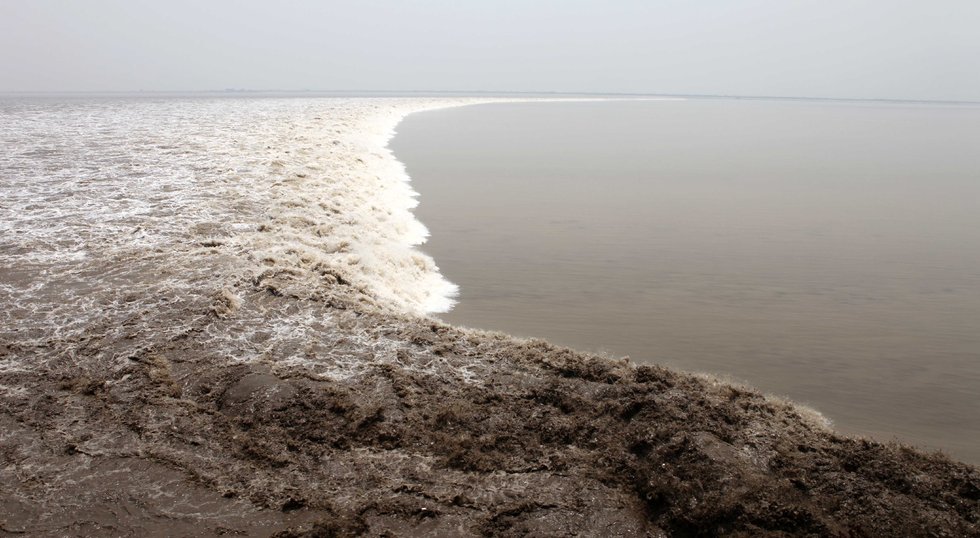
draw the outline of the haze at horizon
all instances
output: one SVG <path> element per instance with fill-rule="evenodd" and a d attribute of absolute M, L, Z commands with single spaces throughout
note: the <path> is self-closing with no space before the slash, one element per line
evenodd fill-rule
<path fill-rule="evenodd" d="M 0 1 L 0 91 L 99 91 L 252 89 L 410 91 L 498 91 L 759 95 L 873 99 L 980 100 L 980 73 L 970 68 L 980 53 L 980 4 L 966 1 L 943 2 L 940 8 L 912 2 L 798 2 L 774 4 L 757 0 L 686 3 L 676 1 L 603 3 L 594 1 L 465 3 L 436 0 L 408 3 L 381 0 L 356 3 L 296 1 L 274 5 L 226 0 L 198 3 L 185 0 L 141 4 L 104 0 L 82 3 L 62 0 Z"/>

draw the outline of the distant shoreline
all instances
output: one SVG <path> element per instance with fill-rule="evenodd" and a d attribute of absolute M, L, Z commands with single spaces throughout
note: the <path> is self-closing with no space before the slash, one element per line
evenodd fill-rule
<path fill-rule="evenodd" d="M 269 89 L 219 89 L 215 90 L 120 90 L 36 91 L 32 90 L 16 91 L 0 91 L 0 97 L 48 96 L 121 97 L 160 96 L 174 97 L 185 96 L 242 96 L 363 97 L 446 97 L 524 98 L 547 97 L 574 98 L 582 97 L 601 98 L 669 98 L 709 100 L 776 101 L 787 101 L 874 104 L 965 106 L 980 106 L 980 100 L 943 100 L 884 98 L 856 98 L 801 96 L 701 94 L 623 92 L 512 91 L 448 90 L 291 90 Z"/>

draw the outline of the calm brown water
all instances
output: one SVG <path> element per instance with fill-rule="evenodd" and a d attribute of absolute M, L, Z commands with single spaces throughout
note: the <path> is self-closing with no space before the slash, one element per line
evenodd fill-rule
<path fill-rule="evenodd" d="M 422 197 L 416 213 L 433 235 L 423 249 L 434 257 L 445 276 L 462 287 L 458 306 L 442 318 L 454 324 L 498 330 L 688 370 L 720 373 L 818 408 L 841 430 L 941 449 L 963 460 L 980 461 L 980 107 L 868 105 L 822 103 L 689 100 L 681 101 L 497 104 L 427 112 L 406 118 L 391 145 Z"/>

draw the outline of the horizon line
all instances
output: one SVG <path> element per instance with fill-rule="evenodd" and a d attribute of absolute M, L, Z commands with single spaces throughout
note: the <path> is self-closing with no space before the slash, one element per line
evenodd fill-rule
<path fill-rule="evenodd" d="M 0 90 L 0 96 L 61 95 L 130 95 L 163 94 L 219 94 L 223 95 L 276 93 L 281 94 L 354 94 L 418 95 L 422 94 L 507 96 L 518 95 L 542 95 L 630 97 L 660 97 L 718 99 L 826 101 L 843 102 L 872 102 L 916 104 L 980 105 L 980 100 L 884 98 L 829 97 L 809 96 L 723 94 L 630 92 L 560 91 L 535 91 L 525 90 L 503 91 L 481 90 L 380 90 L 358 89 L 325 90 L 319 89 L 263 89 L 225 88 L 224 89 L 182 90 Z"/>

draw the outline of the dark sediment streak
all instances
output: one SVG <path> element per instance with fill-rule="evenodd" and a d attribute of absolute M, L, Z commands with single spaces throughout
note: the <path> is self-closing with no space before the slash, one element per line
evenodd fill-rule
<path fill-rule="evenodd" d="M 976 536 L 980 522 L 980 474 L 975 467 L 907 448 L 839 436 L 812 422 L 795 407 L 747 390 L 661 369 L 585 355 L 542 342 L 456 329 L 431 320 L 392 316 L 357 304 L 342 283 L 316 298 L 296 296 L 273 282 L 253 282 L 240 308 L 216 296 L 188 301 L 185 316 L 199 319 L 178 336 L 157 337 L 148 310 L 139 348 L 121 360 L 105 360 L 107 348 L 129 349 L 125 331 L 94 335 L 70 357 L 57 358 L 57 343 L 29 348 L 9 342 L 0 346 L 0 361 L 48 357 L 33 371 L 5 371 L 0 382 L 25 389 L 2 393 L 0 426 L 0 535 L 63 536 L 208 536 L 212 535 L 291 536 L 523 535 L 556 536 Z M 213 352 L 206 335 L 295 305 L 334 320 L 319 342 L 338 350 L 333 330 L 358 336 L 343 347 L 344 356 L 365 366 L 349 377 L 332 379 L 313 373 L 322 358 L 313 346 L 305 364 L 284 364 L 275 357 L 245 363 Z M 394 359 L 379 360 L 370 344 L 383 339 L 401 346 Z"/>

